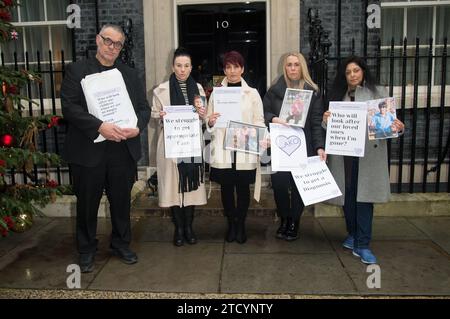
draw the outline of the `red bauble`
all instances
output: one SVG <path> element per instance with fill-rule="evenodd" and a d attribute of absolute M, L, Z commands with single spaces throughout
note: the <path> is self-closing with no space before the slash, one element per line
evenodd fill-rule
<path fill-rule="evenodd" d="M 5 134 L 5 135 L 0 136 L 0 147 L 12 147 L 14 143 L 15 140 L 13 136 L 9 134 Z"/>

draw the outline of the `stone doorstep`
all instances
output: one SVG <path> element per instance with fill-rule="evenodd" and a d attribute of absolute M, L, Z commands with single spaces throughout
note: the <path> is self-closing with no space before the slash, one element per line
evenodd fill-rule
<path fill-rule="evenodd" d="M 378 204 L 374 204 L 374 215 L 380 217 L 427 217 L 450 216 L 450 193 L 417 193 L 415 194 L 392 194 L 391 199 L 388 203 Z M 343 211 L 341 207 L 322 203 L 314 205 L 314 217 L 343 217 Z"/>
<path fill-rule="evenodd" d="M 43 208 L 38 209 L 47 217 L 76 217 L 76 196 L 72 195 L 65 195 L 61 197 L 57 197 L 56 201 L 47 205 Z M 98 217 L 105 218 L 110 218 L 109 203 L 105 195 L 101 199 L 98 213 Z M 132 203 L 144 190 L 147 184 L 143 181 L 137 181 L 133 186 L 131 193 L 131 197 Z"/>
<path fill-rule="evenodd" d="M 415 194 L 392 194 L 391 202 L 382 204 L 375 204 L 374 211 L 374 216 L 385 217 L 417 217 L 450 216 L 450 193 L 417 193 Z M 153 216 L 158 216 L 165 217 L 170 216 L 169 210 L 158 207 L 157 197 L 149 196 L 149 192 L 144 181 L 137 181 L 133 187 L 132 192 L 132 214 L 134 217 Z M 57 198 L 56 202 L 48 205 L 41 209 L 45 216 L 50 217 L 76 217 L 76 196 L 64 196 Z M 252 200 L 249 212 L 249 216 L 276 216 L 276 208 L 274 203 L 272 190 L 263 187 L 260 204 Z M 196 214 L 208 216 L 223 216 L 223 209 L 220 200 L 220 188 L 213 184 L 212 195 L 207 205 L 196 207 Z M 306 208 L 304 214 L 316 217 L 343 217 L 342 207 L 321 203 Z M 103 195 L 100 204 L 98 217 L 110 217 L 108 200 Z"/>

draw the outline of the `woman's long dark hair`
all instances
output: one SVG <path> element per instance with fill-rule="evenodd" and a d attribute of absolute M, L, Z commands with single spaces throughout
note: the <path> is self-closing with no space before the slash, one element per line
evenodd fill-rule
<path fill-rule="evenodd" d="M 367 65 L 364 60 L 360 57 L 356 56 L 350 56 L 341 63 L 334 81 L 330 95 L 328 101 L 342 101 L 345 95 L 348 90 L 348 86 L 346 76 L 346 68 L 350 63 L 354 63 L 358 65 L 363 71 L 363 77 L 362 86 L 367 87 L 370 91 L 375 92 L 377 91 L 376 84 L 374 79 Z"/>

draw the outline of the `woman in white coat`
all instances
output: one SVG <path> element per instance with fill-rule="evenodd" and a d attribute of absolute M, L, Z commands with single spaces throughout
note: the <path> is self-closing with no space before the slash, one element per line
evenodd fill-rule
<path fill-rule="evenodd" d="M 202 158 L 166 159 L 165 154 L 163 117 L 165 116 L 164 107 L 172 105 L 194 105 L 199 96 L 206 97 L 203 88 L 191 76 L 192 66 L 190 53 L 181 47 L 174 52 L 173 63 L 173 73 L 169 80 L 159 85 L 153 92 L 152 117 L 161 119 L 159 129 L 159 134 L 157 148 L 157 162 L 159 206 L 170 208 L 173 222 L 175 226 L 174 241 L 174 246 L 182 246 L 185 241 L 190 244 L 195 244 L 197 240 L 192 228 L 195 205 L 203 205 L 207 203 L 204 181 L 204 167 Z M 197 107 L 192 110 L 198 113 L 202 120 L 206 113 L 205 108 Z"/>
<path fill-rule="evenodd" d="M 260 165 L 258 156 L 246 153 L 229 151 L 224 149 L 225 128 L 215 128 L 216 121 L 221 115 L 214 110 L 214 91 L 209 100 L 207 115 L 207 129 L 212 134 L 210 150 L 211 180 L 221 184 L 221 195 L 223 207 L 228 220 L 228 228 L 226 239 L 229 243 L 235 241 L 242 244 L 246 242 L 245 221 L 250 202 L 250 184 L 256 183 L 255 188 L 255 199 L 259 201 L 261 178 L 259 170 Z M 241 54 L 235 51 L 225 53 L 223 63 L 225 76 L 221 86 L 232 87 L 241 87 L 241 113 L 243 122 L 265 127 L 264 120 L 262 100 L 256 89 L 249 87 L 242 77 L 244 70 L 244 60 Z M 237 197 L 235 201 L 235 189 Z"/>

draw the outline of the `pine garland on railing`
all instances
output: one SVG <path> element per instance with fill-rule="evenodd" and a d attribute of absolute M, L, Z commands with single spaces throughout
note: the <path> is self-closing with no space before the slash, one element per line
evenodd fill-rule
<path fill-rule="evenodd" d="M 39 165 L 47 168 L 59 165 L 61 161 L 58 155 L 50 153 L 44 153 L 37 151 L 37 143 L 39 132 L 59 125 L 61 118 L 53 115 L 33 116 L 24 116 L 22 101 L 35 103 L 28 98 L 21 95 L 21 89 L 29 83 L 41 81 L 39 76 L 33 72 L 25 70 L 12 70 L 1 65 L 0 70 L 0 235 L 5 236 L 12 230 L 18 232 L 24 231 L 31 226 L 33 215 L 39 213 L 38 206 L 42 207 L 55 200 L 56 196 L 62 194 L 64 188 L 48 178 L 49 174 L 44 180 L 39 180 L 34 166 Z M 11 10 L 18 5 L 16 0 L 0 0 L 0 43 L 5 43 L 12 40 L 17 40 L 19 36 L 11 22 Z M 12 182 L 12 175 L 18 172 L 22 173 L 32 182 L 25 184 L 17 184 Z"/>

